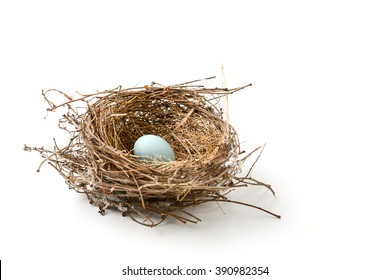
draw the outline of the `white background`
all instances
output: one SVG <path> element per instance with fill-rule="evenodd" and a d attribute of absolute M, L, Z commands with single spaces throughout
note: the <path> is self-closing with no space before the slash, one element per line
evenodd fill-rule
<path fill-rule="evenodd" d="M 121 276 L 122 268 L 144 266 L 152 268 L 176 266 L 213 269 L 217 266 L 269 266 L 270 275 L 263 279 L 390 279 L 388 265 L 390 245 L 389 238 L 390 138 L 389 133 L 390 7 L 387 1 L 190 1 L 0 1 L 0 72 L 1 110 L 0 253 L 4 279 L 125 279 L 130 277 Z M 242 189 L 232 194 L 232 198 L 259 205 L 283 215 L 279 220 L 252 209 L 234 205 L 222 205 L 225 215 L 216 205 L 192 210 L 204 221 L 196 225 L 183 225 L 171 220 L 153 229 L 140 226 L 112 211 L 102 218 L 82 195 L 69 190 L 61 177 L 46 164 L 40 174 L 34 172 L 41 160 L 38 154 L 23 152 L 23 144 L 52 146 L 51 138 L 66 137 L 56 126 L 58 115 L 52 114 L 45 120 L 45 106 L 41 94 L 42 89 L 56 88 L 72 94 L 76 91 L 88 93 L 122 85 L 126 87 L 148 84 L 154 80 L 166 85 L 214 75 L 218 77 L 210 86 L 221 86 L 220 63 L 225 65 L 226 84 L 230 87 L 254 84 L 230 99 L 230 120 L 244 140 L 252 146 L 268 144 L 253 173 L 254 177 L 272 184 L 277 193 L 276 199 L 261 189 Z M 226 279 L 210 275 L 189 279 Z M 259 279 L 247 276 L 237 279 Z"/>

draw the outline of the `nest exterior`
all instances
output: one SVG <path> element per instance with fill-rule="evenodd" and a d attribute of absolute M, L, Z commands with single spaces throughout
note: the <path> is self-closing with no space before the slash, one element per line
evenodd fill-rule
<path fill-rule="evenodd" d="M 241 150 L 237 133 L 226 119 L 226 114 L 221 106 L 221 99 L 245 87 L 231 89 L 221 88 L 206 88 L 190 82 L 176 85 L 165 86 L 155 83 L 149 86 L 124 89 L 120 87 L 92 94 L 72 97 L 58 90 L 49 90 L 41 93 L 50 106 L 49 111 L 54 111 L 61 107 L 66 107 L 67 111 L 60 120 L 59 126 L 70 133 L 70 141 L 66 147 L 60 148 L 56 145 L 53 150 L 25 147 L 26 150 L 36 150 L 45 158 L 43 162 L 49 162 L 65 179 L 70 188 L 86 195 L 90 203 L 98 207 L 101 214 L 105 213 L 108 208 L 115 208 L 135 221 L 148 226 L 154 226 L 168 217 L 173 217 L 182 222 L 196 222 L 200 220 L 187 211 L 188 207 L 212 201 L 237 203 L 257 208 L 278 217 L 279 216 L 259 207 L 228 199 L 227 194 L 234 188 L 250 184 L 268 187 L 273 192 L 270 186 L 245 175 L 240 177 L 242 163 L 254 152 L 245 155 Z M 144 134 L 152 134 L 160 136 L 170 144 L 176 155 L 176 160 L 168 162 L 155 161 L 143 161 L 133 154 L 133 147 L 136 140 Z M 52 93 L 63 96 L 66 100 L 58 105 L 49 100 Z"/>

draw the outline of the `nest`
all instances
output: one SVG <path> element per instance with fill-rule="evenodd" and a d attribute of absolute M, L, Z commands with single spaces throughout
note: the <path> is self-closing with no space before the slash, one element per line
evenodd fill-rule
<path fill-rule="evenodd" d="M 45 158 L 37 170 L 39 171 L 43 163 L 47 162 L 63 176 L 70 189 L 86 195 L 90 203 L 98 207 L 101 214 L 105 214 L 108 208 L 118 209 L 122 214 L 143 225 L 155 226 L 168 217 L 172 217 L 182 222 L 199 222 L 199 218 L 187 211 L 188 207 L 210 202 L 225 202 L 236 203 L 256 208 L 277 217 L 279 216 L 260 207 L 228 199 L 228 193 L 234 188 L 250 185 L 264 186 L 273 192 L 271 186 L 250 177 L 250 172 L 261 153 L 261 146 L 247 155 L 241 150 L 238 136 L 235 130 L 226 119 L 226 114 L 221 105 L 221 99 L 248 86 L 230 89 L 222 88 L 209 88 L 194 84 L 198 80 L 175 85 L 165 86 L 153 82 L 150 86 L 123 89 L 122 87 L 86 95 L 79 94 L 75 97 L 54 89 L 42 92 L 45 100 L 49 105 L 48 111 L 54 111 L 63 106 L 68 110 L 59 121 L 59 126 L 70 134 L 69 144 L 61 149 L 55 142 L 54 149 L 36 148 L 25 146 L 25 150 L 36 150 Z M 133 153 L 133 147 L 136 140 L 144 134 L 154 134 L 166 140 L 172 148 L 177 160 L 165 162 L 157 160 L 143 161 Z M 240 177 L 242 163 L 257 151 L 258 155 L 248 174 Z M 51 101 L 51 94 L 59 95 L 67 100 L 58 104 Z"/>

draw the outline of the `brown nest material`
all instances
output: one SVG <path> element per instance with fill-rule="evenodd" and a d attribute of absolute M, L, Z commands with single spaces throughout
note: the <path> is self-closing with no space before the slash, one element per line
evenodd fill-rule
<path fill-rule="evenodd" d="M 221 88 L 208 88 L 193 84 L 201 80 L 197 80 L 181 84 L 165 86 L 153 82 L 150 86 L 124 89 L 120 87 L 114 89 L 87 95 L 80 94 L 73 98 L 63 92 L 53 89 L 41 92 L 49 106 L 48 111 L 54 111 L 61 107 L 66 107 L 67 111 L 59 121 L 59 126 L 70 133 L 70 140 L 67 146 L 60 149 L 56 143 L 53 150 L 24 146 L 27 151 L 36 150 L 45 158 L 38 169 L 46 162 L 55 168 L 65 179 L 70 188 L 85 194 L 92 205 L 98 206 L 101 214 L 105 214 L 107 208 L 115 208 L 138 223 L 149 226 L 155 226 L 168 217 L 172 217 L 184 223 L 201 221 L 187 210 L 188 207 L 210 202 L 225 202 L 236 203 L 256 208 L 277 217 L 279 216 L 262 208 L 237 201 L 230 200 L 227 195 L 233 188 L 250 185 L 264 186 L 274 193 L 270 186 L 248 176 L 253 166 L 246 175 L 240 177 L 242 163 L 255 152 L 259 152 L 256 162 L 261 153 L 260 147 L 248 154 L 241 151 L 238 136 L 234 128 L 227 122 L 220 104 L 221 99 L 247 86 L 231 89 Z M 133 154 L 133 147 L 136 140 L 144 134 L 152 134 L 160 136 L 170 144 L 176 156 L 176 160 L 168 162 L 154 161 L 143 161 Z M 62 96 L 67 99 L 58 105 L 54 104 L 49 97 L 52 92 Z"/>

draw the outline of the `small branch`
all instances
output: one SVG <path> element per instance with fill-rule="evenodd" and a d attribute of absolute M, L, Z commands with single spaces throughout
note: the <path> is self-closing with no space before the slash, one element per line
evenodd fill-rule
<path fill-rule="evenodd" d="M 231 200 L 227 199 L 218 199 L 214 201 L 220 202 L 224 202 L 237 204 L 253 208 L 260 210 L 273 216 L 280 219 L 281 217 L 281 216 L 274 213 L 263 208 L 257 206 L 242 202 L 238 201 Z"/>
<path fill-rule="evenodd" d="M 250 168 L 248 172 L 245 177 L 248 177 L 250 174 L 253 168 L 256 164 L 260 157 L 263 151 L 266 144 L 264 144 L 264 145 L 261 149 L 259 154 L 256 158 L 254 162 Z M 253 151 L 243 159 L 246 160 L 248 157 L 249 156 L 253 153 L 259 149 L 261 148 L 259 147 Z"/>
<path fill-rule="evenodd" d="M 170 87 L 179 87 L 185 85 L 191 84 L 196 82 L 208 80 L 217 78 L 215 77 L 217 76 L 212 76 L 210 77 L 205 78 L 201 79 L 198 79 L 183 83 L 173 85 Z"/>

